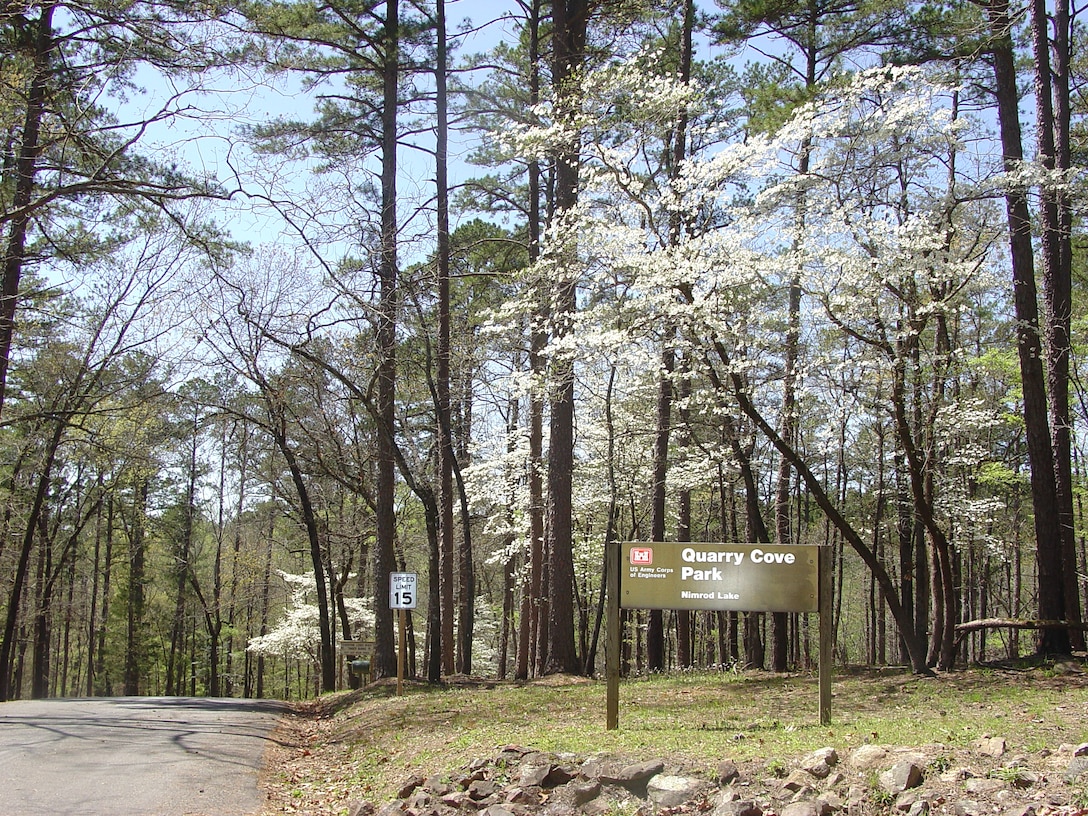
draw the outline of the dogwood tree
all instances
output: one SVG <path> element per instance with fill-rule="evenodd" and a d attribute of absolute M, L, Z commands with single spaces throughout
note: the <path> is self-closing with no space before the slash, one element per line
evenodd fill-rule
<path fill-rule="evenodd" d="M 266 634 L 250 638 L 246 649 L 251 653 L 280 658 L 309 661 L 318 667 L 322 640 L 319 622 L 319 607 L 315 601 L 316 585 L 314 573 L 293 574 L 280 570 L 274 571 L 289 590 L 290 594 L 282 616 L 276 625 Z M 374 632 L 375 618 L 369 598 L 344 597 L 344 606 L 353 632 Z"/>
<path fill-rule="evenodd" d="M 961 315 L 980 301 L 999 302 L 1005 294 L 993 272 L 1002 226 L 992 206 L 998 170 L 978 146 L 971 122 L 957 113 L 956 90 L 915 69 L 882 69 L 836 79 L 833 90 L 800 107 L 778 132 L 719 147 L 701 131 L 703 146 L 671 185 L 654 184 L 645 167 L 646 145 L 678 109 L 698 110 L 698 87 L 641 72 L 635 61 L 610 67 L 584 81 L 586 127 L 607 120 L 600 112 L 623 106 L 627 127 L 622 136 L 587 140 L 582 192 L 568 229 L 578 235 L 586 304 L 576 319 L 579 349 L 607 337 L 614 347 L 652 347 L 654 326 L 678 325 L 695 382 L 713 397 L 691 396 L 719 410 L 723 422 L 736 425 L 735 411 L 796 470 L 812 497 L 873 575 L 917 672 L 928 668 L 926 644 L 861 519 L 852 518 L 816 468 L 823 451 L 781 437 L 780 406 L 765 386 L 781 375 L 790 276 L 801 269 L 802 323 L 809 358 L 798 360 L 798 405 L 813 441 L 835 438 L 830 425 L 849 421 L 847 406 L 857 404 L 867 425 L 888 424 L 910 474 L 910 498 L 935 555 L 938 608 L 934 639 L 942 666 L 951 661 L 953 604 L 948 511 L 938 485 L 948 444 L 927 423 L 919 439 L 912 411 L 934 417 L 955 404 L 947 384 L 969 355 L 958 343 Z M 843 353 L 864 377 L 839 386 L 822 374 L 839 365 Z M 537 127 L 514 135 L 518 146 L 539 149 L 554 133 Z M 686 226 L 681 241 L 667 240 L 665 226 L 678 215 Z M 808 172 L 798 175 L 795 158 L 801 148 L 808 152 Z M 626 318 L 618 322 L 612 309 L 621 299 Z M 802 222 L 795 215 L 800 201 L 807 210 Z"/>

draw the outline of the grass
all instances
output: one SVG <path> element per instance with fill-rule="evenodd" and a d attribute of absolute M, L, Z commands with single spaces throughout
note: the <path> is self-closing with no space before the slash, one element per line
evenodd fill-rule
<path fill-rule="evenodd" d="M 887 671 L 834 678 L 830 726 L 819 725 L 817 680 L 812 676 L 759 673 L 692 673 L 627 680 L 621 686 L 620 729 L 605 730 L 605 683 L 575 678 L 552 678 L 521 684 L 469 683 L 438 688 L 408 683 L 402 696 L 394 696 L 395 683 L 375 684 L 360 692 L 325 696 L 318 705 L 326 712 L 318 755 L 330 780 L 339 774 L 343 784 L 369 799 L 390 799 L 409 776 L 450 772 L 507 744 L 581 756 L 607 754 L 641 759 L 662 758 L 712 773 L 720 759 L 782 763 L 828 745 L 844 755 L 865 742 L 905 746 L 940 745 L 939 756 L 965 750 L 983 736 L 1003 736 L 1011 753 L 1030 753 L 1088 739 L 1088 679 L 1079 674 L 1056 676 L 1037 668 L 1029 671 L 964 671 L 928 678 Z M 340 771 L 327 767 L 334 753 Z"/>

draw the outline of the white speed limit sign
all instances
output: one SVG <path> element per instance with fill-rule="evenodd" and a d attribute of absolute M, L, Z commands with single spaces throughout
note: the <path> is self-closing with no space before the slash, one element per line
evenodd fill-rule
<path fill-rule="evenodd" d="M 395 572 L 390 574 L 390 609 L 415 609 L 417 605 L 417 573 Z"/>

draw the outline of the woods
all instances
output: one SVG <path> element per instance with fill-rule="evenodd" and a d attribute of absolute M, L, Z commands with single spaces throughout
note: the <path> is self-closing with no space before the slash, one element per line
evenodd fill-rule
<path fill-rule="evenodd" d="M 601 672 L 606 541 L 771 542 L 829 547 L 834 565 L 834 659 L 841 665 L 906 665 L 919 674 L 1000 658 L 1066 656 L 1085 647 L 1085 347 L 1083 22 L 1065 0 L 861 4 L 842 2 L 518 0 L 505 8 L 459 2 L 244 0 L 200 7 L 156 0 L 115 7 L 97 3 L 13 5 L 2 12 L 4 157 L 0 197 L 5 276 L 0 312 L 0 698 L 130 694 L 304 697 L 353 683 L 339 659 L 340 640 L 374 641 L 373 675 L 397 673 L 388 574 L 418 572 L 424 597 L 408 623 L 409 672 L 432 683 L 457 674 L 510 678 Z M 738 666 L 803 672 L 816 662 L 816 622 L 803 614 L 625 611 L 623 672 Z"/>

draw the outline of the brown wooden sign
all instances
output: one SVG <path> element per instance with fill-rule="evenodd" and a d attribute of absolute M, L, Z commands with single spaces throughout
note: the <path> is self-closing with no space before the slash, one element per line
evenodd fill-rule
<path fill-rule="evenodd" d="M 830 547 L 749 544 L 649 542 L 607 543 L 606 582 L 608 588 L 606 654 L 606 729 L 619 728 L 621 609 L 687 609 L 760 612 L 818 612 L 819 621 L 819 720 L 822 725 L 830 724 L 832 648 L 831 575 Z"/>
<path fill-rule="evenodd" d="M 619 601 L 621 608 L 813 613 L 819 610 L 818 548 L 811 546 L 786 546 L 757 544 L 652 542 L 629 542 L 621 545 Z"/>

